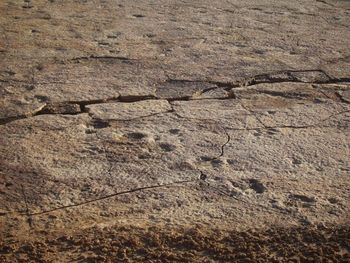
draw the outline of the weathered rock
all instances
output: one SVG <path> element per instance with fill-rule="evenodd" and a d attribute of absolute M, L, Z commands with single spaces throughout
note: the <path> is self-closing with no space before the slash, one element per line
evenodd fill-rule
<path fill-rule="evenodd" d="M 182 101 L 173 102 L 172 104 L 176 113 L 181 117 L 190 119 L 208 121 L 214 121 L 218 123 L 221 123 L 224 127 L 228 127 L 236 129 L 247 129 L 254 128 L 263 127 L 253 114 L 242 106 L 241 101 L 230 99 L 225 100 L 195 100 L 186 102 Z"/>
<path fill-rule="evenodd" d="M 349 186 L 350 88 L 349 55 L 350 37 L 349 2 L 336 0 L 310 1 L 231 0 L 227 1 L 107 1 L 15 1 L 5 0 L 0 3 L 0 261 L 77 261 L 156 260 L 191 262 L 281 261 L 304 260 L 308 257 L 322 261 L 336 261 L 336 256 L 345 262 L 348 237 L 344 224 L 349 224 L 350 205 Z"/>
<path fill-rule="evenodd" d="M 167 100 L 145 100 L 140 102 L 130 103 L 111 103 L 97 104 L 91 105 L 86 107 L 91 115 L 95 118 L 105 120 L 131 120 L 143 117 L 145 117 L 157 114 L 169 112 L 171 109 L 171 107 Z"/>

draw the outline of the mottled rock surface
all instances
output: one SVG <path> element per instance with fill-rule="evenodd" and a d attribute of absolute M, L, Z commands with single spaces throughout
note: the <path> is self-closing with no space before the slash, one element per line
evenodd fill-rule
<path fill-rule="evenodd" d="M 345 262 L 350 260 L 350 30 L 350 2 L 337 0 L 272 1 L 268 0 L 186 1 L 131 1 L 35 0 L 15 1 L 3 0 L 0 4 L 0 262 L 175 262 Z"/>

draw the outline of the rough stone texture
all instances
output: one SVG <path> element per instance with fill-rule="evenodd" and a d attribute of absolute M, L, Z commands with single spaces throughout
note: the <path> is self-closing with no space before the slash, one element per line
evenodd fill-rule
<path fill-rule="evenodd" d="M 131 120 L 139 118 L 146 117 L 157 114 L 167 112 L 171 110 L 171 106 L 167 100 L 146 100 L 132 103 L 111 103 L 97 104 L 91 105 L 86 107 L 91 117 L 102 120 Z"/>
<path fill-rule="evenodd" d="M 0 4 L 0 262 L 114 262 L 118 261 L 155 262 L 345 262 L 350 260 L 349 220 L 350 216 L 350 53 L 350 1 L 330 0 L 273 1 L 269 0 L 187 1 L 83 1 L 33 0 L 17 1 L 3 0 Z"/>

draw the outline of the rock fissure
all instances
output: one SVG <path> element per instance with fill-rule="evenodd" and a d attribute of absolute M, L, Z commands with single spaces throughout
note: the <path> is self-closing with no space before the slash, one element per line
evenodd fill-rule
<path fill-rule="evenodd" d="M 132 59 L 127 57 L 119 56 L 109 56 L 107 55 L 103 56 L 95 55 L 92 55 L 88 56 L 76 57 L 69 60 L 69 61 L 78 62 L 84 60 L 115 60 L 125 62 L 129 62 L 134 61 L 137 59 Z"/>
<path fill-rule="evenodd" d="M 340 94 L 337 92 L 334 93 L 336 97 L 340 100 L 340 102 L 348 104 L 350 104 L 350 99 L 346 100 L 348 99 L 344 99 L 344 97 Z"/>
<path fill-rule="evenodd" d="M 129 103 L 140 102 L 148 100 L 163 100 L 154 96 L 120 96 L 106 99 L 102 99 L 85 101 L 72 101 L 53 103 L 47 103 L 36 110 L 30 113 L 23 115 L 14 116 L 2 118 L 0 120 L 0 125 L 4 125 L 10 123 L 14 121 L 28 118 L 41 115 L 56 115 L 60 114 L 65 115 L 74 115 L 86 113 L 90 113 L 86 106 L 97 104 L 112 103 Z M 185 97 L 187 98 L 162 99 L 168 101 L 169 103 L 175 101 L 188 101 L 193 99 Z M 206 98 L 202 100 L 216 100 L 214 99 Z M 221 98 L 224 99 L 233 99 L 231 98 Z M 148 116 L 154 116 L 153 115 Z"/>
<path fill-rule="evenodd" d="M 227 129 L 223 128 L 226 136 L 227 138 L 226 142 L 225 143 L 221 145 L 221 152 L 218 158 L 223 157 L 225 153 L 225 148 L 227 144 L 228 146 L 229 142 L 230 144 L 231 138 L 229 134 L 226 130 Z"/>
<path fill-rule="evenodd" d="M 260 84 L 272 84 L 288 82 L 295 83 L 322 84 L 334 84 L 344 82 L 348 82 L 350 78 L 345 77 L 341 78 L 336 78 L 332 77 L 324 71 L 319 69 L 313 69 L 311 70 L 294 70 L 278 71 L 270 73 L 256 75 L 245 80 L 236 82 L 225 82 L 209 80 L 200 80 L 182 79 L 168 78 L 167 82 L 190 83 L 206 83 L 215 85 L 220 88 L 225 88 L 227 91 L 233 88 L 246 87 L 255 85 Z M 208 88 L 211 90 L 216 88 Z M 204 93 L 208 90 L 203 90 Z"/>

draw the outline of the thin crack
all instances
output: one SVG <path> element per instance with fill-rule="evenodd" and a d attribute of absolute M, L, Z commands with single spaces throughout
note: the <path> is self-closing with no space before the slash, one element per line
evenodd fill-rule
<path fill-rule="evenodd" d="M 243 102 L 239 103 L 241 104 L 242 108 L 249 112 L 265 129 L 268 128 L 262 120 L 251 110 L 247 107 L 245 106 Z"/>
<path fill-rule="evenodd" d="M 337 92 L 334 93 L 337 98 L 343 103 L 350 104 L 350 101 L 345 99 L 344 98 L 342 95 Z"/>
<path fill-rule="evenodd" d="M 88 204 L 107 199 L 122 195 L 129 194 L 136 192 L 152 189 L 162 188 L 165 187 L 169 187 L 181 184 L 193 182 L 197 181 L 197 179 L 193 179 L 191 180 L 186 180 L 173 182 L 165 184 L 148 186 L 136 188 L 129 190 L 114 193 L 109 195 L 103 196 L 99 198 L 93 199 L 78 203 L 75 204 L 58 207 L 51 209 L 29 214 L 26 215 L 30 216 L 34 216 L 46 214 L 56 211 L 60 210 L 64 210 L 64 209 L 76 207 Z"/>
<path fill-rule="evenodd" d="M 324 0 L 316 0 L 316 2 L 322 3 L 329 6 L 334 7 L 336 7 L 334 5 Z"/>
<path fill-rule="evenodd" d="M 133 59 L 121 56 L 103 56 L 91 55 L 89 56 L 76 57 L 71 59 L 70 60 L 70 61 L 74 61 L 89 60 L 115 60 L 127 62 L 134 61 L 137 59 Z"/>
<path fill-rule="evenodd" d="M 221 146 L 221 152 L 219 156 L 216 158 L 219 158 L 223 156 L 224 156 L 225 152 L 224 153 L 225 147 L 226 145 L 230 143 L 231 139 L 230 135 L 229 134 L 225 128 L 223 126 L 223 129 L 227 137 L 227 141 Z"/>
<path fill-rule="evenodd" d="M 329 99 L 333 99 L 327 94 L 326 93 L 326 92 L 321 89 L 319 89 L 316 87 L 314 86 L 316 85 L 313 85 L 311 86 L 317 90 L 317 92 L 319 92 L 327 98 Z"/>
<path fill-rule="evenodd" d="M 193 118 L 184 116 L 178 113 L 175 108 L 173 104 L 170 101 L 171 110 L 168 112 L 173 114 L 177 117 L 181 119 L 191 120 L 202 121 L 206 121 L 210 123 L 211 121 L 211 123 L 220 124 L 218 121 L 212 119 L 200 118 Z M 212 99 L 215 100 L 217 99 Z"/>

